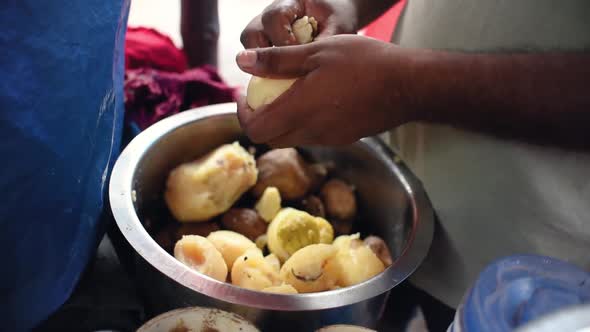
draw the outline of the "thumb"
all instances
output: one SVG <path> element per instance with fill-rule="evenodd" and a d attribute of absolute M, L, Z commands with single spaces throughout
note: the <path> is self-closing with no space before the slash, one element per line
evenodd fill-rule
<path fill-rule="evenodd" d="M 269 78 L 294 78 L 303 76 L 313 70 L 309 60 L 311 56 L 315 51 L 315 46 L 311 44 L 289 46 L 249 49 L 240 52 L 235 59 L 240 69 L 255 76 Z"/>

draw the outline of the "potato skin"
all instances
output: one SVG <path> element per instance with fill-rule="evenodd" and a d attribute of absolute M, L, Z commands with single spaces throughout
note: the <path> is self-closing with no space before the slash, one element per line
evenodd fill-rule
<path fill-rule="evenodd" d="M 314 195 L 310 195 L 302 200 L 301 203 L 302 209 L 312 215 L 317 217 L 326 218 L 325 208 L 323 203 L 320 198 Z"/>
<path fill-rule="evenodd" d="M 266 234 L 268 223 L 264 221 L 256 211 L 252 209 L 242 208 L 233 208 L 224 214 L 221 220 L 221 224 L 225 229 L 236 232 L 245 236 L 254 242 L 260 235 Z"/>
<path fill-rule="evenodd" d="M 357 204 L 355 194 L 352 186 L 341 180 L 337 179 L 331 179 L 323 185 L 320 192 L 320 196 L 325 206 L 327 215 L 327 217 L 343 221 L 353 220 L 357 213 Z"/>
<path fill-rule="evenodd" d="M 390 266 L 394 263 L 391 255 L 390 250 L 384 240 L 379 237 L 375 236 L 369 236 L 363 240 L 364 244 L 370 248 L 377 256 L 383 263 L 386 267 Z"/>
<path fill-rule="evenodd" d="M 309 190 L 311 185 L 311 179 L 309 175 L 308 165 L 296 149 L 292 148 L 278 149 L 271 150 L 260 156 L 257 160 L 258 176 L 258 181 L 251 191 L 256 198 L 260 198 L 267 187 L 276 187 L 279 191 L 282 198 L 286 200 L 297 200 L 303 198 Z"/>

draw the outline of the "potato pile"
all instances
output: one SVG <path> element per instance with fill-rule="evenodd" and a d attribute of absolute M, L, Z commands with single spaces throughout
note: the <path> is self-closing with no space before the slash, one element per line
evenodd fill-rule
<path fill-rule="evenodd" d="M 340 179 L 331 177 L 328 164 L 309 164 L 295 148 L 273 149 L 261 154 L 257 159 L 237 142 L 222 146 L 200 159 L 179 166 L 170 173 L 164 195 L 168 208 L 176 220 L 175 224 L 164 228 L 155 238 L 161 246 L 172 252 L 177 259 L 189 267 L 214 279 L 257 291 L 290 294 L 319 292 L 358 284 L 382 272 L 392 261 L 388 247 L 380 237 L 370 236 L 363 241 L 358 233 L 350 235 L 358 210 L 354 187 Z"/>

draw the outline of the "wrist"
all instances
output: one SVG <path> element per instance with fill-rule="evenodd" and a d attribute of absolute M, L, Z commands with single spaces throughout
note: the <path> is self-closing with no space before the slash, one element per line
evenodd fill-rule
<path fill-rule="evenodd" d="M 415 49 L 403 50 L 404 66 L 406 70 L 403 76 L 403 81 L 397 84 L 402 84 L 405 88 L 404 100 L 409 110 L 411 121 L 432 122 L 442 123 L 447 122 L 455 116 L 453 113 L 460 112 L 459 105 L 465 105 L 466 99 L 471 99 L 470 95 L 473 88 L 469 75 L 478 75 L 472 71 L 477 67 L 472 65 L 473 57 L 465 54 L 431 50 Z"/>
<path fill-rule="evenodd" d="M 387 89 L 384 93 L 388 98 L 388 108 L 396 122 L 401 122 L 401 124 L 418 121 L 427 121 L 431 116 L 432 110 L 428 94 L 428 92 L 431 88 L 431 69 L 433 62 L 434 52 L 418 49 L 409 49 L 390 44 L 387 51 L 386 59 L 386 69 L 382 71 L 386 76 L 386 81 L 384 85 Z"/>

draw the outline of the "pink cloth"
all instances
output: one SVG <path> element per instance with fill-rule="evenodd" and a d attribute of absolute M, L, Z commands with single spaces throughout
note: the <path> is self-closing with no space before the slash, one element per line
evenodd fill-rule
<path fill-rule="evenodd" d="M 180 73 L 164 72 L 146 68 L 126 71 L 125 90 L 126 121 L 130 121 L 138 125 L 141 130 L 166 117 L 188 109 L 207 105 L 234 101 L 235 89 L 228 86 L 224 83 L 213 67 L 209 66 L 205 66 Z"/>

